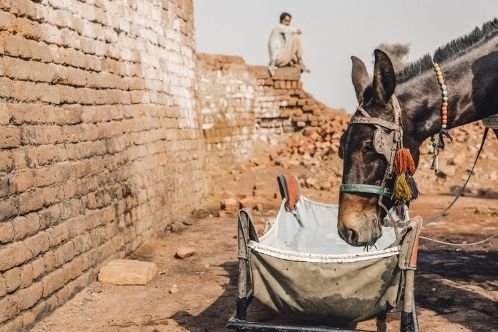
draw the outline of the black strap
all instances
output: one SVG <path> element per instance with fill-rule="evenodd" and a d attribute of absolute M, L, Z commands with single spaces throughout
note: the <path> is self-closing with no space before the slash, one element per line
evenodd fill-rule
<path fill-rule="evenodd" d="M 458 194 L 455 197 L 451 203 L 442 211 L 433 216 L 432 218 L 425 222 L 424 221 L 424 225 L 438 221 L 454 204 L 463 193 L 472 175 L 478 159 L 481 152 L 483 148 L 487 135 L 489 128 L 486 127 L 484 131 L 484 132 L 481 144 L 470 172 L 468 177 Z"/>
<path fill-rule="evenodd" d="M 286 180 L 284 176 L 285 175 L 279 175 L 277 178 L 279 189 L 282 200 L 284 200 L 288 201 L 288 197 L 289 198 Z"/>

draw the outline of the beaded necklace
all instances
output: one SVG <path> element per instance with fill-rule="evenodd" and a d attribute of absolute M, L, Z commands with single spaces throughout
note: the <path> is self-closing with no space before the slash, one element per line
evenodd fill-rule
<path fill-rule="evenodd" d="M 433 162 L 431 168 L 437 172 L 439 168 L 438 161 L 439 149 L 443 150 L 445 146 L 444 137 L 448 137 L 452 143 L 453 139 L 449 134 L 447 126 L 448 94 L 447 87 L 445 84 L 442 72 L 438 64 L 438 63 L 433 62 L 433 67 L 436 74 L 438 83 L 440 87 L 442 96 L 441 113 L 441 128 L 439 132 L 438 142 L 436 142 L 434 136 L 431 137 L 431 142 L 433 150 Z"/>

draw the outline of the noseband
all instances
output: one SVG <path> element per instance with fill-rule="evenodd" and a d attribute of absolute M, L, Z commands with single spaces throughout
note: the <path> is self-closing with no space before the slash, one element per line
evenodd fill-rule
<path fill-rule="evenodd" d="M 393 122 L 370 116 L 363 108 L 361 103 L 356 110 L 362 115 L 356 115 L 350 120 L 349 125 L 358 124 L 373 125 L 376 129 L 373 136 L 373 144 L 375 151 L 385 157 L 388 165 L 385 172 L 380 186 L 365 184 L 342 184 L 340 187 L 340 192 L 353 193 L 358 193 L 375 194 L 380 195 L 379 200 L 379 204 L 384 208 L 382 201 L 382 196 L 391 197 L 393 192 L 385 186 L 388 179 L 393 178 L 393 171 L 394 157 L 398 149 L 402 146 L 403 130 L 401 123 L 401 108 L 396 97 L 392 95 L 391 102 L 394 112 L 394 118 Z"/>

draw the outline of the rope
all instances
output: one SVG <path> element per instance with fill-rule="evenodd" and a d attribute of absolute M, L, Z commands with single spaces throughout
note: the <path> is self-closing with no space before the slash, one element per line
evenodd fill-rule
<path fill-rule="evenodd" d="M 424 223 L 424 225 L 438 221 L 454 204 L 463 193 L 467 184 L 469 181 L 473 172 L 480 154 L 483 148 L 485 141 L 489 128 L 485 128 L 481 144 L 470 172 L 468 177 L 460 191 L 455 197 L 451 203 L 442 211 L 431 218 L 431 219 Z M 446 245 L 453 246 L 469 246 L 481 244 L 486 242 L 498 236 L 498 233 L 494 234 L 494 235 L 487 238 L 483 240 L 471 243 L 454 243 L 438 240 L 431 238 L 423 236 L 418 236 L 422 239 Z"/>
<path fill-rule="evenodd" d="M 486 242 L 498 236 L 498 233 L 494 234 L 494 235 L 487 238 L 483 240 L 471 243 L 454 243 L 438 240 L 423 236 L 419 236 L 419 238 L 430 241 L 442 244 L 453 246 L 469 246 L 481 244 Z"/>
<path fill-rule="evenodd" d="M 485 128 L 480 148 L 479 149 L 472 167 L 468 177 L 461 189 L 459 193 L 458 193 L 450 204 L 442 211 L 434 216 L 426 222 L 424 222 L 424 226 L 425 225 L 436 222 L 437 221 L 449 210 L 460 197 L 463 193 L 473 173 L 480 154 L 483 148 L 489 128 Z"/>

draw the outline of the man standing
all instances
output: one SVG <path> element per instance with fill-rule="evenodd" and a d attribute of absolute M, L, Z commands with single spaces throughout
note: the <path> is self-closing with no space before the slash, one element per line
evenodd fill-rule
<path fill-rule="evenodd" d="M 302 60 L 303 50 L 302 44 L 299 36 L 302 32 L 299 28 L 290 26 L 292 17 L 288 12 L 283 12 L 280 16 L 280 24 L 273 29 L 270 35 L 268 45 L 270 57 L 269 69 L 271 74 L 273 75 L 277 67 L 294 66 L 300 68 L 301 72 L 309 72 Z"/>

